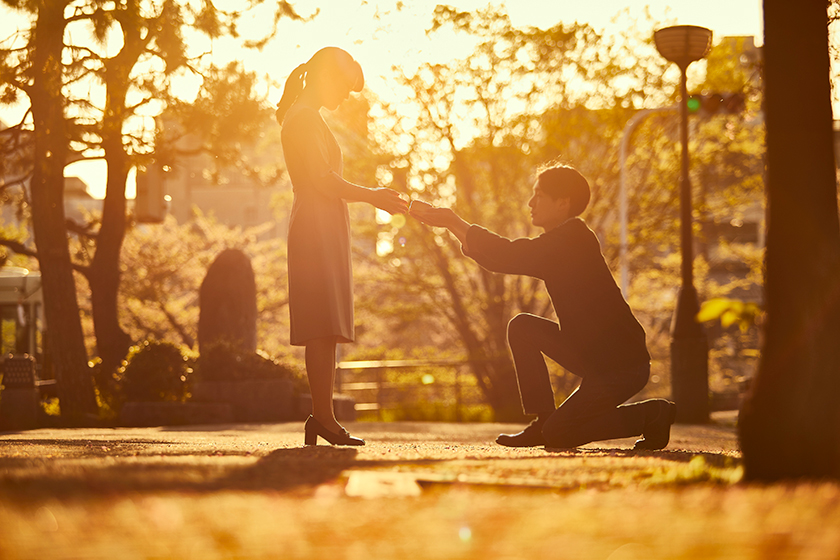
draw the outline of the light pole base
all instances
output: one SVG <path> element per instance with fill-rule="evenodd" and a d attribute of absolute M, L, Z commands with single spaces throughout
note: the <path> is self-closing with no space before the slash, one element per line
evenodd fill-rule
<path fill-rule="evenodd" d="M 676 422 L 680 423 L 697 424 L 709 422 L 708 350 L 708 342 L 705 334 L 698 336 L 683 338 L 674 338 L 671 343 L 671 375 L 672 397 L 677 406 Z"/>

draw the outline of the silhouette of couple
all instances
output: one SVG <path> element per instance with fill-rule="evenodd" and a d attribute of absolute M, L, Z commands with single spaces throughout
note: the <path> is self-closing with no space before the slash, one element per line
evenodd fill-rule
<path fill-rule="evenodd" d="M 663 449 L 668 443 L 676 405 L 661 398 L 623 405 L 647 384 L 651 362 L 645 343 L 645 333 L 622 296 L 601 253 L 597 237 L 579 216 L 590 202 L 590 188 L 584 177 L 574 168 L 560 165 L 542 169 L 538 175 L 529 204 L 533 224 L 545 231 L 536 238 L 507 239 L 477 225 L 467 223 L 453 211 L 416 200 L 410 205 L 393 189 L 361 187 L 342 178 L 342 150 L 318 111 L 335 109 L 353 92 L 361 92 L 365 81 L 361 67 L 345 50 L 326 46 L 288 77 L 276 116 L 282 127 L 282 146 L 294 193 L 288 236 L 288 267 L 291 344 L 305 347 L 305 363 L 312 396 L 312 413 L 305 423 L 305 445 L 316 445 L 318 436 L 334 445 L 364 445 L 364 441 L 349 434 L 336 420 L 333 407 L 336 344 L 354 341 L 353 290 L 348 202 L 365 202 L 390 213 L 408 213 L 427 225 L 447 228 L 461 242 L 463 254 L 492 272 L 533 276 L 544 281 L 560 323 L 530 314 L 518 314 L 508 324 L 508 340 L 514 363 L 524 412 L 537 418 L 520 433 L 499 435 L 496 443 L 512 447 L 545 446 L 555 448 L 573 448 L 595 441 L 639 436 L 635 449 Z M 580 386 L 557 408 L 543 354 L 581 378 Z"/>

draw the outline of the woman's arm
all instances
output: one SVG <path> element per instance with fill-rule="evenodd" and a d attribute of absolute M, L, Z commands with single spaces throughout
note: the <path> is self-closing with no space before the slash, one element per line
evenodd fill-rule
<path fill-rule="evenodd" d="M 324 186 L 332 195 L 350 202 L 364 202 L 372 205 L 391 214 L 408 212 L 408 203 L 400 197 L 399 193 L 389 188 L 370 188 L 348 182 L 333 171 L 324 179 Z"/>
<path fill-rule="evenodd" d="M 407 212 L 408 205 L 395 190 L 384 188 L 369 188 L 346 181 L 331 168 L 329 152 L 325 138 L 325 125 L 315 109 L 307 109 L 299 112 L 283 124 L 282 143 L 286 157 L 287 167 L 291 168 L 294 163 L 301 176 L 308 179 L 308 187 L 316 190 L 327 196 L 352 201 L 365 202 L 392 214 Z"/>

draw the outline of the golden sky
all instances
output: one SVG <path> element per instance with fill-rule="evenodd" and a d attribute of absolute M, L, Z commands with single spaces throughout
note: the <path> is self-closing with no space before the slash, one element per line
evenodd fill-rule
<path fill-rule="evenodd" d="M 230 39 L 209 44 L 198 40 L 191 44 L 195 52 L 211 52 L 215 63 L 220 65 L 230 60 L 242 60 L 248 68 L 268 77 L 265 93 L 272 102 L 279 100 L 282 84 L 289 72 L 322 46 L 331 44 L 345 48 L 363 65 L 370 90 L 387 100 L 390 91 L 389 76 L 394 63 L 410 70 L 422 62 L 444 62 L 449 59 L 463 57 L 471 46 L 464 36 L 437 34 L 431 39 L 425 35 L 435 4 L 447 3 L 461 10 L 474 10 L 488 5 L 481 0 L 291 0 L 299 14 L 306 16 L 319 13 L 309 22 L 281 21 L 277 38 L 260 53 L 244 49 Z M 514 25 L 548 27 L 562 21 L 588 23 L 598 30 L 616 32 L 636 18 L 644 21 L 643 12 L 648 5 L 653 19 L 671 24 L 700 25 L 712 29 L 716 39 L 731 35 L 751 35 L 760 45 L 762 33 L 761 0 L 648 0 L 640 2 L 628 0 L 509 0 L 506 7 Z M 104 196 L 105 178 L 104 163 L 84 162 L 69 167 L 66 174 L 79 176 L 89 185 L 89 191 L 96 197 Z M 260 36 L 267 28 L 271 13 L 259 10 L 239 25 L 244 36 Z M 0 9 L 0 40 L 10 35 L 20 20 L 5 6 Z M 0 119 L 13 123 L 21 108 L 0 109 Z M 187 96 L 196 84 L 184 79 L 183 90 Z M 234 5 L 242 0 L 218 0 L 217 6 Z M 133 183 L 129 188 L 129 196 L 133 196 Z"/>

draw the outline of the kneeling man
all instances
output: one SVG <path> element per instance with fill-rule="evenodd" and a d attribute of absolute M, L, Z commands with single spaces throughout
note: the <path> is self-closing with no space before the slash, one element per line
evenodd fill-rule
<path fill-rule="evenodd" d="M 676 410 L 674 404 L 662 398 L 623 405 L 646 385 L 650 371 L 650 356 L 646 347 L 645 332 L 624 299 L 603 257 L 597 237 L 580 217 L 590 200 L 590 188 L 585 178 L 574 168 L 562 165 L 546 168 L 539 173 L 529 204 L 533 224 L 545 231 L 536 238 L 507 239 L 479 226 L 467 223 L 449 208 L 434 208 L 422 201 L 413 201 L 410 214 L 428 225 L 447 228 L 460 240 L 464 254 L 492 272 L 532 276 L 543 280 L 551 298 L 559 323 L 531 314 L 518 314 L 508 324 L 508 341 L 513 358 L 524 412 L 537 418 L 523 431 L 513 435 L 501 434 L 496 442 L 511 447 L 545 446 L 555 448 L 573 448 L 595 441 L 642 436 L 635 442 L 635 449 L 657 450 L 668 444 Z M 579 387 L 557 409 L 544 354 L 581 379 Z"/>

